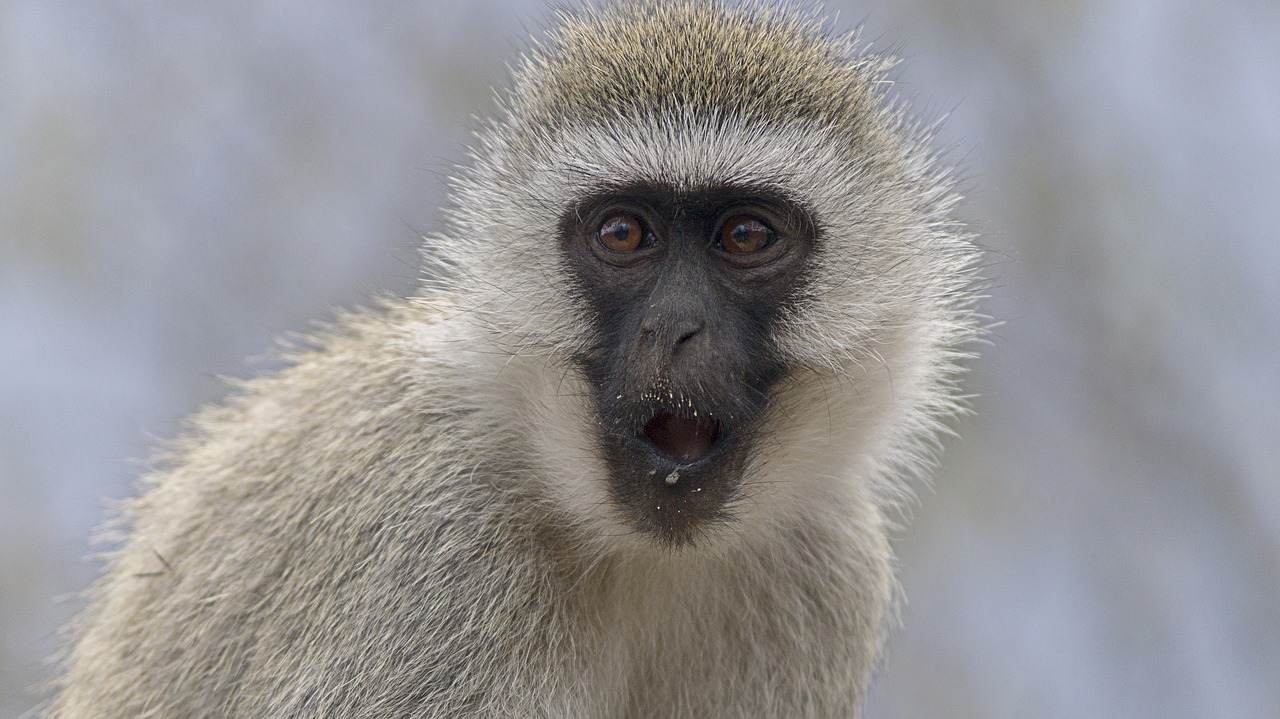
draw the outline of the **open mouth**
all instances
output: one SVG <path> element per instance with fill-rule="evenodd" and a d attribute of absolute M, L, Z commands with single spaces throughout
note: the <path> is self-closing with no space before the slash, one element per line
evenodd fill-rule
<path fill-rule="evenodd" d="M 713 448 L 719 433 L 719 425 L 716 420 L 706 417 L 689 416 L 668 411 L 661 411 L 644 426 L 643 435 L 659 450 L 676 461 L 684 463 L 692 462 L 706 455 Z"/>

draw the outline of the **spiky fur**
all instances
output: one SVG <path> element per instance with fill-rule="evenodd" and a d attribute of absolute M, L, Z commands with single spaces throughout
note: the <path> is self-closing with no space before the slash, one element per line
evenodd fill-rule
<path fill-rule="evenodd" d="M 956 347 L 974 336 L 972 246 L 952 219 L 953 181 L 935 165 L 922 133 L 883 95 L 886 62 L 800 12 L 682 1 L 622 5 L 572 14 L 522 61 L 500 117 L 481 130 L 472 161 L 456 181 L 448 234 L 428 241 L 429 277 L 418 297 L 343 318 L 283 372 L 247 382 L 231 400 L 201 413 L 120 520 L 126 534 L 81 619 L 47 717 L 853 716 L 880 648 L 895 589 L 885 513 L 904 495 L 904 478 L 925 465 L 941 419 L 955 412 Z M 768 188 L 812 212 L 820 229 L 810 281 L 776 331 L 792 370 L 777 391 L 733 522 L 709 528 L 693 546 L 673 550 L 632 532 L 605 493 L 586 383 L 567 359 L 593 339 L 555 240 L 560 218 L 593 193 L 639 180 L 685 189 L 728 182 Z"/>

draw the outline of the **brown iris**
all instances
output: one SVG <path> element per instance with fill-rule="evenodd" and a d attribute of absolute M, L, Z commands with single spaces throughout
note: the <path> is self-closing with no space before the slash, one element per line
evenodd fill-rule
<path fill-rule="evenodd" d="M 602 223 L 598 232 L 599 241 L 607 250 L 617 253 L 631 253 L 640 247 L 644 234 L 644 229 L 639 219 L 634 216 L 625 214 L 618 214 L 609 217 Z"/>
<path fill-rule="evenodd" d="M 775 234 L 771 228 L 756 218 L 746 215 L 740 215 L 729 218 L 724 224 L 719 233 L 719 245 L 726 251 L 733 254 L 749 254 L 757 252 L 763 249 L 773 242 Z"/>

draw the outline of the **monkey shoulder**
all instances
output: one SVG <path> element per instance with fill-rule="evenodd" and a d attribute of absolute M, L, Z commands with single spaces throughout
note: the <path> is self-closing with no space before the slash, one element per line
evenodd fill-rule
<path fill-rule="evenodd" d="M 336 715 L 376 696 L 404 698 L 408 685 L 428 696 L 468 673 L 468 656 L 458 645 L 490 646 L 528 622 L 512 608 L 514 586 L 539 586 L 506 522 L 506 499 L 453 435 L 468 412 L 443 394 L 431 373 L 449 371 L 420 349 L 440 332 L 438 317 L 400 307 L 342 317 L 304 348 L 286 355 L 287 367 L 240 384 L 228 399 L 196 415 L 120 518 L 129 538 L 113 551 L 105 574 L 91 592 L 94 602 L 78 622 L 63 694 L 56 699 L 52 716 L 144 716 L 143 707 L 162 707 L 162 716 L 288 715 L 309 709 Z M 386 678 L 385 692 L 341 697 L 320 686 L 321 678 L 345 671 Z M 469 606 L 472 622 L 458 622 L 458 614 Z M 449 701 L 467 703 L 455 692 Z"/>

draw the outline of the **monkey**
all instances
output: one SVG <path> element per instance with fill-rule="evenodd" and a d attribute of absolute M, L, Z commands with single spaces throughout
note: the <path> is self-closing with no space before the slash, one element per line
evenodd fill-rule
<path fill-rule="evenodd" d="M 453 179 L 442 233 L 426 238 L 420 289 L 340 316 L 303 347 L 284 350 L 286 367 L 240 383 L 228 398 L 195 414 L 115 522 L 117 543 L 71 635 L 43 717 L 856 717 L 895 615 L 897 591 L 890 536 L 913 479 L 929 470 L 945 423 L 964 407 L 959 385 L 968 346 L 979 337 L 977 243 L 956 215 L 957 179 L 930 148 L 931 135 L 889 92 L 890 61 L 812 11 L 721 1 L 642 0 L 565 11 L 512 68 L 512 83 Z"/>

